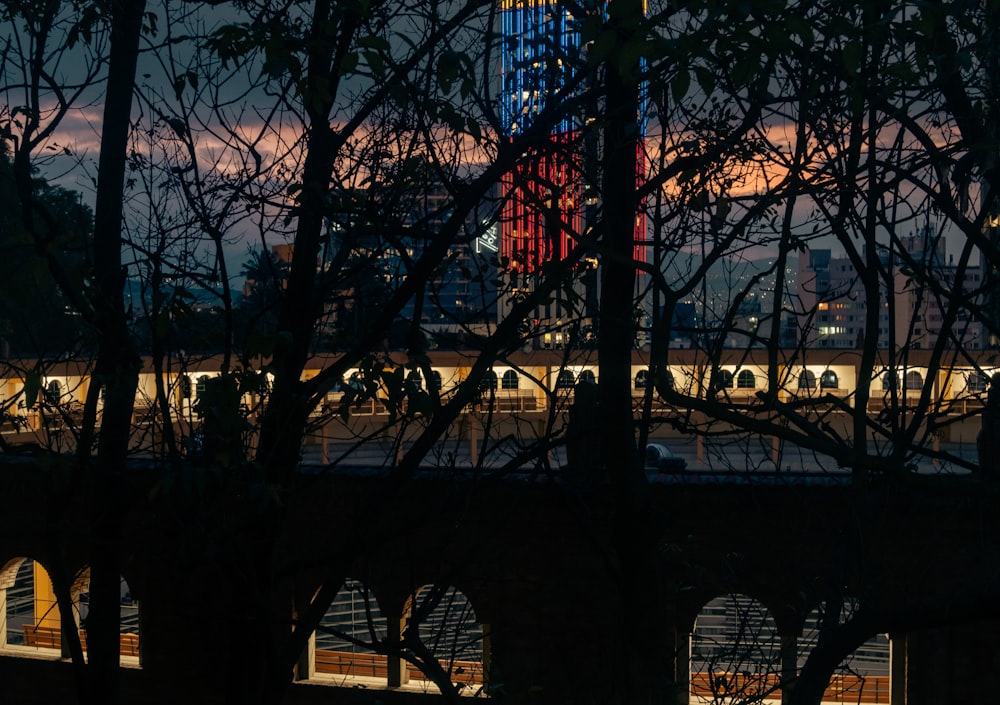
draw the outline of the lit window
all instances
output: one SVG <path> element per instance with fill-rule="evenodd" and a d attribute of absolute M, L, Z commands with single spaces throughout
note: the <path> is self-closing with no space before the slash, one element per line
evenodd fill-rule
<path fill-rule="evenodd" d="M 556 389 L 572 389 L 576 382 L 576 378 L 573 371 L 564 369 L 559 372 L 556 383 Z"/>
<path fill-rule="evenodd" d="M 734 379 L 733 373 L 727 370 L 718 370 L 712 375 L 711 386 L 713 390 L 730 389 L 733 387 Z"/>

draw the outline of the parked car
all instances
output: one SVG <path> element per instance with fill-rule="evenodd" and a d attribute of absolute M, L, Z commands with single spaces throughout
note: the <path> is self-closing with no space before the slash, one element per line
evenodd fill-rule
<path fill-rule="evenodd" d="M 672 452 L 667 446 L 657 443 L 646 445 L 645 466 L 648 469 L 654 469 L 660 472 L 669 473 L 683 472 L 687 466 L 686 460 Z"/>

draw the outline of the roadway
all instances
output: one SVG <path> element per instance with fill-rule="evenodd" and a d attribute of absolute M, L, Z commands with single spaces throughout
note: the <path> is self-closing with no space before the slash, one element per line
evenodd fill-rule
<path fill-rule="evenodd" d="M 772 440 L 759 441 L 712 439 L 699 451 L 697 439 L 690 437 L 657 437 L 650 438 L 648 442 L 663 444 L 686 462 L 685 475 L 743 476 L 824 475 L 846 478 L 849 473 L 830 458 L 790 444 L 781 447 L 778 464 L 774 462 Z M 388 467 L 397 454 L 391 441 L 370 441 L 356 447 L 342 442 L 327 444 L 327 455 L 329 462 L 367 472 Z M 474 466 L 471 446 L 468 441 L 441 442 L 423 464 L 426 469 L 466 469 Z M 495 444 L 485 457 L 483 467 L 496 470 L 509 462 L 520 450 L 515 442 L 507 441 Z M 916 461 L 916 469 L 919 474 L 971 475 L 969 470 L 956 464 L 923 458 Z M 550 451 L 547 463 L 532 462 L 529 475 L 548 475 L 550 470 L 558 470 L 566 463 L 564 447 Z M 969 463 L 977 462 L 976 447 L 970 443 L 940 443 L 940 451 L 960 458 Z M 314 472 L 325 464 L 321 444 L 312 444 L 304 447 L 302 464 Z M 653 482 L 670 481 L 651 468 L 648 474 Z"/>

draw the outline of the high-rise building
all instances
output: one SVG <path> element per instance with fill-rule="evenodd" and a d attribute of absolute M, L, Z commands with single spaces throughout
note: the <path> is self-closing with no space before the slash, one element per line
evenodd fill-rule
<path fill-rule="evenodd" d="M 945 347 L 978 350 L 986 346 L 987 340 L 983 326 L 960 307 L 955 315 L 956 319 L 950 327 L 944 327 L 948 307 L 956 305 L 913 278 L 908 261 L 918 262 L 925 276 L 933 276 L 949 288 L 968 292 L 978 303 L 981 298 L 983 269 L 976 265 L 960 268 L 951 260 L 945 261 L 945 242 L 943 238 L 931 238 L 927 229 L 900 239 L 903 252 L 892 258 L 886 249 L 879 254 L 883 269 L 890 274 L 888 282 L 881 276 L 879 301 L 869 302 L 862 281 L 851 259 L 845 256 L 833 257 L 829 250 L 810 250 L 807 257 L 800 257 L 798 280 L 798 295 L 803 314 L 800 318 L 800 341 L 806 348 L 859 348 L 870 342 L 865 336 L 869 306 L 878 305 L 878 348 L 932 349 L 942 335 L 948 335 Z"/>
<path fill-rule="evenodd" d="M 599 109 L 584 97 L 589 86 L 576 69 L 585 64 L 578 19 L 572 12 L 581 5 L 561 4 L 555 0 L 500 0 L 502 35 L 502 114 L 510 139 L 533 130 L 540 133 L 531 150 L 501 182 L 500 250 L 515 278 L 512 295 L 533 289 L 535 273 L 547 262 L 566 259 L 596 222 L 601 206 L 593 180 L 597 178 L 601 147 L 599 135 L 584 129 Z M 573 311 L 563 310 L 565 302 L 554 302 L 536 315 L 553 329 L 548 339 L 554 347 L 566 341 L 557 329 L 570 318 L 589 328 L 588 318 L 595 315 L 598 298 L 597 257 L 589 253 L 580 260 L 580 275 L 576 285 L 579 305 Z M 646 220 L 640 203 L 636 217 L 636 257 L 645 260 Z M 637 185 L 645 179 L 645 144 L 640 138 L 638 148 Z M 642 108 L 635 119 L 643 126 Z"/>
<path fill-rule="evenodd" d="M 516 271 L 534 271 L 546 261 L 565 257 L 583 228 L 583 166 L 584 150 L 580 129 L 584 115 L 563 113 L 546 130 L 547 136 L 515 169 L 505 175 L 502 184 L 504 204 L 501 219 L 501 254 L 509 259 Z M 510 137 L 534 129 L 552 96 L 570 91 L 574 80 L 573 67 L 581 52 L 579 32 L 570 9 L 546 0 L 501 0 L 503 102 L 501 109 Z"/>

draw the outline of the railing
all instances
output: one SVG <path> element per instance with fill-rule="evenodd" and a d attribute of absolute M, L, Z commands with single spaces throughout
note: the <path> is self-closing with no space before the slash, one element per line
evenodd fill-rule
<path fill-rule="evenodd" d="M 718 672 L 697 672 L 691 674 L 691 695 L 708 699 L 715 699 L 721 696 L 729 698 L 745 698 L 756 695 L 766 695 L 766 699 L 778 701 L 781 697 L 780 678 L 777 674 L 749 674 Z M 823 703 L 871 703 L 879 705 L 889 703 L 889 676 L 861 676 L 845 674 L 835 674 L 824 693 Z"/>
<path fill-rule="evenodd" d="M 316 649 L 315 654 L 315 669 L 317 673 L 342 676 L 384 679 L 388 679 L 388 660 L 386 656 L 372 653 L 356 653 Z M 453 683 L 469 685 L 481 685 L 483 681 L 483 664 L 478 662 L 456 660 L 443 662 L 441 666 L 450 667 L 449 677 Z M 426 676 L 413 664 L 406 663 L 408 680 L 426 680 Z"/>
<path fill-rule="evenodd" d="M 25 646 L 38 648 L 61 649 L 61 628 L 37 626 L 30 624 L 23 625 L 24 642 Z M 135 633 L 120 633 L 120 655 L 139 657 L 139 635 Z M 82 649 L 86 651 L 87 647 L 85 630 L 79 630 Z"/>

